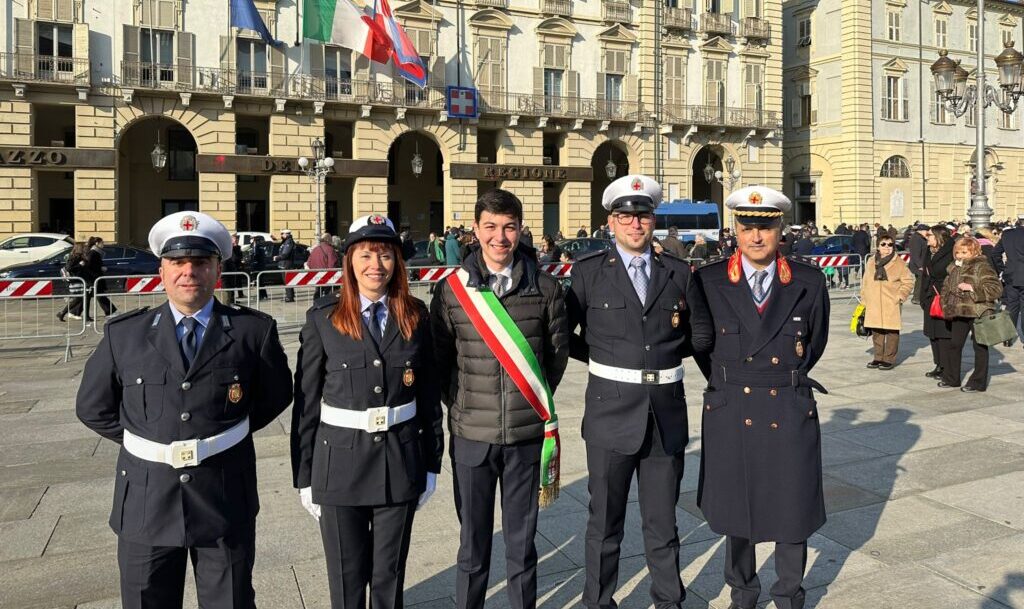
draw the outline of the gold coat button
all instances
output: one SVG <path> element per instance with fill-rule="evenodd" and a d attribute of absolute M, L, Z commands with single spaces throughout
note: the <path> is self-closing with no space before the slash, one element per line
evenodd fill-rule
<path fill-rule="evenodd" d="M 770 424 L 770 428 L 773 430 L 774 430 L 778 429 L 779 425 L 777 424 L 779 423 L 773 422 Z"/>
<path fill-rule="evenodd" d="M 776 356 L 773 356 L 771 359 L 771 363 L 774 365 L 778 365 L 780 363 L 780 359 Z"/>
<path fill-rule="evenodd" d="M 750 418 L 744 420 L 745 427 L 746 426 L 752 426 L 753 422 Z"/>
<path fill-rule="evenodd" d="M 745 387 L 744 386 L 743 391 L 746 394 L 750 394 L 751 392 L 752 391 L 750 387 Z"/>
<path fill-rule="evenodd" d="M 777 389 L 773 388 L 771 390 L 770 388 L 769 394 L 773 397 L 777 396 L 778 392 Z"/>

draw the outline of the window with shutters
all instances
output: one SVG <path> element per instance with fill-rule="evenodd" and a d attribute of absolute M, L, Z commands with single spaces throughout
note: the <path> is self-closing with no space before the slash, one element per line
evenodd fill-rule
<path fill-rule="evenodd" d="M 276 12 L 271 9 L 257 9 L 257 11 L 267 28 L 273 35 L 276 30 Z M 259 33 L 253 30 L 243 28 L 238 30 L 238 37 L 258 39 L 262 39 Z"/>
<path fill-rule="evenodd" d="M 139 54 L 142 65 L 142 78 L 152 86 L 162 82 L 171 82 L 175 81 L 174 72 L 174 42 L 175 32 L 146 28 L 140 28 L 139 33 Z"/>
<path fill-rule="evenodd" d="M 742 17 L 750 17 L 759 18 L 761 17 L 760 10 L 760 0 L 743 0 L 742 9 L 743 9 L 743 13 Z"/>
<path fill-rule="evenodd" d="M 978 26 L 977 21 L 970 20 L 967 24 L 968 49 L 972 52 L 977 52 L 977 40 Z"/>
<path fill-rule="evenodd" d="M 502 92 L 505 87 L 505 38 L 501 37 L 477 36 L 475 46 L 475 64 L 474 79 L 478 88 L 486 94 L 487 92 L 496 93 Z"/>
<path fill-rule="evenodd" d="M 904 76 L 892 75 L 885 75 L 882 103 L 882 118 L 886 120 L 897 121 L 904 121 L 908 120 L 908 101 L 906 97 L 905 80 Z"/>
<path fill-rule="evenodd" d="M 604 54 L 604 72 L 612 74 L 622 75 L 627 73 L 628 69 L 628 64 L 629 58 L 628 51 L 624 50 L 610 49 L 605 49 Z"/>
<path fill-rule="evenodd" d="M 569 59 L 569 48 L 567 45 L 546 43 L 543 46 L 543 67 L 562 70 L 568 69 Z"/>
<path fill-rule="evenodd" d="M 902 14 L 900 10 L 896 9 L 889 9 L 887 12 L 887 39 L 891 41 L 901 41 L 902 18 Z"/>
<path fill-rule="evenodd" d="M 1013 130 L 1017 129 L 1016 112 L 1010 112 L 1012 113 L 999 112 L 999 125 L 1000 129 Z"/>
<path fill-rule="evenodd" d="M 552 112 L 561 108 L 562 98 L 564 94 L 563 84 L 564 76 L 564 70 L 549 68 L 544 68 L 544 84 L 545 112 Z"/>
<path fill-rule="evenodd" d="M 74 4 L 73 0 L 35 0 L 35 18 L 39 20 L 63 22 L 71 22 L 76 21 L 74 10 Z"/>
<path fill-rule="evenodd" d="M 763 109 L 763 100 L 762 96 L 763 86 L 763 66 L 759 64 L 748 64 L 744 66 L 744 107 L 750 110 L 755 110 L 759 112 Z"/>
<path fill-rule="evenodd" d="M 352 74 L 351 53 L 349 49 L 337 46 L 327 45 L 324 49 L 324 71 L 326 92 L 329 98 L 341 95 L 352 95 Z"/>
<path fill-rule="evenodd" d="M 811 16 L 801 18 L 798 22 L 798 27 L 797 46 L 800 47 L 809 46 L 811 43 L 811 27 L 812 25 Z"/>
<path fill-rule="evenodd" d="M 971 108 L 964 114 L 965 122 L 965 126 L 972 128 L 976 126 L 976 119 L 977 117 L 976 112 L 977 112 L 976 108 Z M 973 73 L 972 76 L 973 79 Z"/>
<path fill-rule="evenodd" d="M 934 24 L 934 38 L 933 42 L 936 47 L 942 49 L 948 49 L 948 19 L 943 16 L 936 16 Z"/>
<path fill-rule="evenodd" d="M 806 83 L 800 86 L 800 124 L 797 126 L 809 126 L 813 124 L 813 100 L 809 85 Z"/>
<path fill-rule="evenodd" d="M 1003 27 L 1001 30 L 1001 38 L 1003 46 L 1007 46 L 1012 45 L 1015 41 L 1014 33 L 1013 28 L 1007 27 Z"/>
<path fill-rule="evenodd" d="M 178 29 L 177 16 L 180 10 L 181 0 L 143 0 L 137 4 L 140 10 L 139 14 L 139 26 L 173 30 Z"/>
<path fill-rule="evenodd" d="M 726 60 L 712 59 L 705 60 L 704 105 L 717 110 L 720 109 L 724 110 L 726 103 L 726 74 L 727 64 Z"/>
<path fill-rule="evenodd" d="M 42 22 L 36 22 L 36 66 L 38 75 L 48 80 L 65 79 L 67 74 L 74 72 L 73 51 L 73 29 L 71 25 Z"/>
<path fill-rule="evenodd" d="M 665 68 L 664 72 L 665 82 L 665 104 L 672 106 L 681 106 L 685 104 L 685 56 L 669 54 L 665 56 Z"/>
<path fill-rule="evenodd" d="M 931 83 L 932 110 L 931 117 L 933 123 L 938 124 L 947 125 L 953 123 L 953 117 L 942 97 L 939 93 L 935 91 L 935 84 Z"/>
<path fill-rule="evenodd" d="M 428 95 L 429 91 L 427 87 L 422 88 L 411 82 L 405 81 L 405 92 L 406 104 L 409 106 L 415 106 L 424 104 L 428 99 Z M 430 72 L 432 67 L 431 62 L 431 57 L 428 55 L 421 55 L 420 60 L 425 69 L 425 75 L 429 83 L 433 80 Z"/>
<path fill-rule="evenodd" d="M 239 38 L 236 43 L 237 86 L 240 93 L 249 94 L 262 94 L 267 92 L 269 86 L 268 81 L 268 52 L 266 43 L 259 40 Z"/>
<path fill-rule="evenodd" d="M 436 54 L 435 48 L 436 34 L 434 30 L 415 28 L 406 28 L 406 32 L 419 55 L 428 58 Z M 425 65 L 429 66 L 431 62 L 427 61 Z"/>

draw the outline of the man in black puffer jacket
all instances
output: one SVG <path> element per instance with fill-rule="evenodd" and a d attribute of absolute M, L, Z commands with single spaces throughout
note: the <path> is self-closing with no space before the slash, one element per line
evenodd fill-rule
<path fill-rule="evenodd" d="M 452 285 L 444 281 L 438 286 L 431 304 L 432 329 L 443 400 L 448 406 L 456 506 L 462 528 L 457 564 L 456 597 L 458 609 L 483 609 L 488 582 L 496 484 L 500 481 L 502 492 L 502 528 L 506 545 L 508 592 L 512 609 L 532 609 L 536 606 L 537 556 L 534 540 L 537 522 L 541 452 L 545 425 L 471 323 L 469 315 L 457 299 Z M 569 345 L 565 304 L 561 287 L 555 279 L 538 271 L 535 257 L 519 247 L 523 205 L 510 191 L 494 190 L 483 195 L 476 204 L 474 230 L 481 243 L 461 263 L 467 276 L 466 292 L 490 287 L 529 344 L 551 392 L 555 391 L 567 364 Z"/>

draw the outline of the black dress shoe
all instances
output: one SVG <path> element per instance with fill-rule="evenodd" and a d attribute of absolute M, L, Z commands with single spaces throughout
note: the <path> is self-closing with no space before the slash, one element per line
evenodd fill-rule
<path fill-rule="evenodd" d="M 873 360 L 867 364 L 866 367 L 870 369 L 874 369 L 879 368 L 879 367 L 881 363 L 877 360 Z"/>
<path fill-rule="evenodd" d="M 925 376 L 931 378 L 940 378 L 943 370 L 942 367 L 936 366 L 932 371 L 925 373 Z"/>
<path fill-rule="evenodd" d="M 59 321 L 61 322 L 65 322 L 66 320 L 65 313 L 60 313 L 59 311 L 56 316 Z"/>
<path fill-rule="evenodd" d="M 966 393 L 983 392 L 987 390 L 985 389 L 973 387 L 969 385 L 965 385 L 960 388 L 961 391 Z"/>
<path fill-rule="evenodd" d="M 752 607 L 748 608 L 744 608 L 734 603 L 730 603 L 730 604 L 727 609 L 755 609 Z"/>
<path fill-rule="evenodd" d="M 938 387 L 943 388 L 948 388 L 959 387 L 958 385 L 954 385 L 948 384 L 947 383 L 943 381 L 939 381 L 937 384 Z"/>
<path fill-rule="evenodd" d="M 891 370 L 894 368 L 894 364 L 886 362 L 880 362 L 877 367 L 880 370 Z"/>

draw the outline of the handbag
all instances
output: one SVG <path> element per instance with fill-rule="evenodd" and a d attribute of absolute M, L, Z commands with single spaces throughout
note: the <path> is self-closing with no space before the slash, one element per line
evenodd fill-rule
<path fill-rule="evenodd" d="M 1016 339 L 1017 335 L 1015 325 L 1006 310 L 998 311 L 984 314 L 976 318 L 973 322 L 974 339 L 981 345 L 992 346 Z"/>
<path fill-rule="evenodd" d="M 871 336 L 872 331 L 864 326 L 866 311 L 865 305 L 859 304 L 855 309 L 851 321 L 851 332 L 860 337 L 866 337 Z"/>
<path fill-rule="evenodd" d="M 929 313 L 932 318 L 939 319 L 945 319 L 943 310 L 942 309 L 941 298 L 937 290 L 933 286 L 934 295 L 929 309 Z"/>

